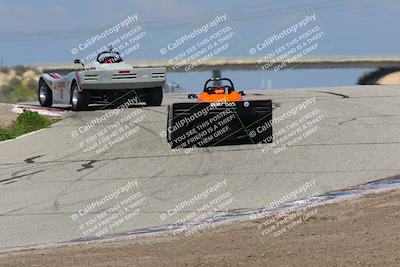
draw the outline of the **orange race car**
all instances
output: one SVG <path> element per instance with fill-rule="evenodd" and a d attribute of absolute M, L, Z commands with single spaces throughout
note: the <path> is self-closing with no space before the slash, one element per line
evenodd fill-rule
<path fill-rule="evenodd" d="M 202 147 L 227 144 L 260 143 L 272 143 L 272 101 L 267 99 L 263 100 L 245 100 L 243 91 L 235 91 L 233 83 L 229 78 L 213 78 L 206 81 L 203 91 L 199 95 L 193 94 L 188 95 L 188 99 L 197 99 L 197 102 L 177 103 L 172 103 L 168 107 L 167 140 L 172 148 L 185 148 Z"/>

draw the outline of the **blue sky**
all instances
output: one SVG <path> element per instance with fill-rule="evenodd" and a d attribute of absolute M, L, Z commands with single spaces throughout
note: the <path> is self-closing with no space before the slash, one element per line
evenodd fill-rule
<path fill-rule="evenodd" d="M 298 21 L 303 15 L 315 13 L 317 17 L 317 24 L 323 28 L 325 35 L 319 46 L 311 55 L 315 56 L 322 55 L 336 56 L 349 55 L 399 55 L 399 47 L 400 1 L 392 0 L 375 1 L 371 0 L 306 0 L 288 1 L 274 0 L 264 1 L 258 0 L 204 1 L 178 0 L 122 0 L 118 1 L 92 0 L 72 0 L 63 2 L 46 0 L 0 0 L 0 65 L 70 62 L 74 59 L 70 49 L 95 34 L 114 25 L 130 14 L 137 14 L 141 25 L 145 26 L 147 35 L 138 51 L 129 55 L 126 59 L 169 59 L 169 55 L 162 56 L 159 49 L 172 42 L 183 33 L 188 33 L 220 14 L 227 14 L 227 23 L 235 33 L 235 38 L 230 41 L 229 48 L 219 56 L 249 56 L 248 49 L 273 33 L 278 32 Z M 296 87 L 352 84 L 363 70 L 300 70 L 275 73 L 270 71 L 223 73 L 234 78 L 241 87 L 259 88 L 267 83 L 275 87 Z M 205 72 L 198 74 L 169 75 L 169 80 L 177 81 L 190 90 L 201 85 L 203 79 L 208 78 L 209 74 Z"/>

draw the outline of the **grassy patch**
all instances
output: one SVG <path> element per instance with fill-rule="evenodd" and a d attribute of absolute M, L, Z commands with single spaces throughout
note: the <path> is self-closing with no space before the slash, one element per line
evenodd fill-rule
<path fill-rule="evenodd" d="M 35 112 L 24 110 L 13 123 L 10 127 L 6 128 L 0 128 L 0 141 L 9 139 L 13 139 L 20 135 L 24 134 L 44 128 L 46 128 L 51 125 L 54 121 Z"/>

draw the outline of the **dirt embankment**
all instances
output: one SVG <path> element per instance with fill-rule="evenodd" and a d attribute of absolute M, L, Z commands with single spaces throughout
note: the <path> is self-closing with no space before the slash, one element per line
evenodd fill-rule
<path fill-rule="evenodd" d="M 165 235 L 158 237 L 143 237 L 132 240 L 55 248 L 0 254 L 0 261 L 2 266 L 156 266 L 400 266 L 400 256 L 399 252 L 400 242 L 400 190 L 393 190 L 367 196 L 339 203 L 316 207 L 317 212 L 312 216 L 302 223 L 295 226 L 288 231 L 276 237 L 272 235 L 262 235 L 256 226 L 266 219 L 246 222 L 237 222 L 199 233 L 191 237 Z"/>
<path fill-rule="evenodd" d="M 400 84 L 400 68 L 381 68 L 376 70 L 365 73 L 358 79 L 358 84 L 363 85 L 393 85 Z"/>
<path fill-rule="evenodd" d="M 11 111 L 12 107 L 12 105 L 2 104 L 0 102 L 0 128 L 4 128 L 9 127 L 12 123 L 18 116 L 19 115 Z"/>
<path fill-rule="evenodd" d="M 395 71 L 397 72 L 390 73 L 378 79 L 377 84 L 382 84 L 380 85 L 388 84 L 386 85 L 400 84 L 400 71 Z"/>

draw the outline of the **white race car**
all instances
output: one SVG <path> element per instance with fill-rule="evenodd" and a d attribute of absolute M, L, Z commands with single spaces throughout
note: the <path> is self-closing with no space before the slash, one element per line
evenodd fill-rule
<path fill-rule="evenodd" d="M 87 110 L 89 103 L 108 103 L 122 100 L 133 97 L 150 106 L 160 106 L 162 101 L 163 95 L 162 89 L 165 83 L 165 73 L 166 69 L 162 67 L 152 68 L 134 68 L 128 64 L 124 63 L 119 53 L 110 49 L 111 50 L 99 53 L 96 60 L 91 68 L 86 68 L 79 59 L 73 62 L 84 66 L 76 71 L 69 71 L 64 74 L 60 72 L 43 73 L 39 80 L 38 99 L 42 106 L 49 107 L 53 104 L 71 104 L 74 111 Z"/>

